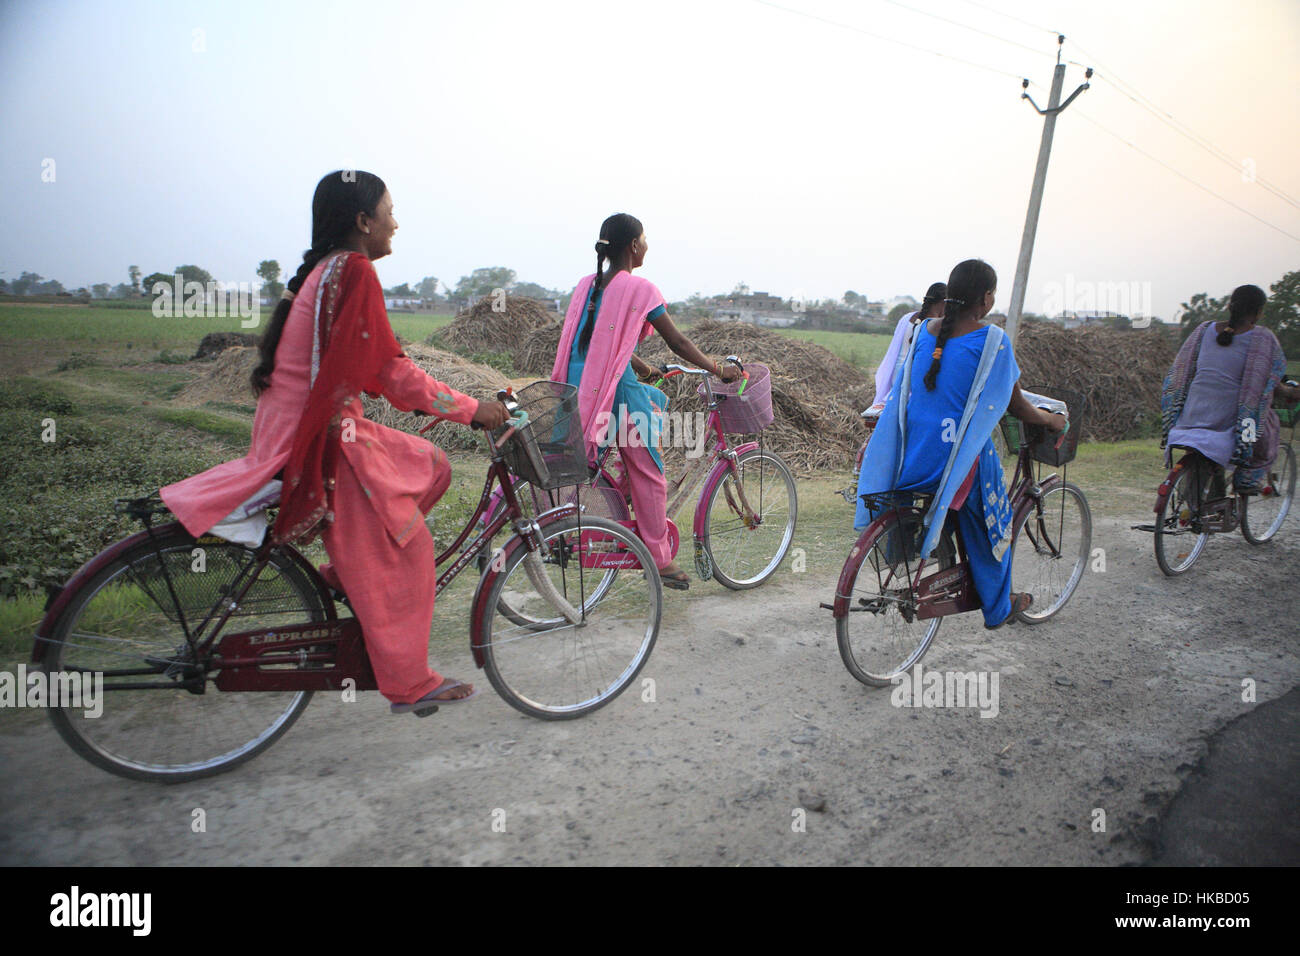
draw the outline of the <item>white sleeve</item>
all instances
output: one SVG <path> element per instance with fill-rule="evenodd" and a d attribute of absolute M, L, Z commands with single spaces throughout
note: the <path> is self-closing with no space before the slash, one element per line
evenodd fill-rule
<path fill-rule="evenodd" d="M 907 332 L 911 325 L 911 317 L 916 313 L 910 313 L 899 320 L 887 351 L 876 371 L 875 378 L 875 395 L 874 402 L 878 404 L 885 402 L 891 390 L 896 366 L 902 351 Z"/>

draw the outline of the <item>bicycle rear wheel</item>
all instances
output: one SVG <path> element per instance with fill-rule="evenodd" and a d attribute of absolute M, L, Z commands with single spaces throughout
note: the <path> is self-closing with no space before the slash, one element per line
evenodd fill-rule
<path fill-rule="evenodd" d="M 1089 506 L 1081 490 L 1072 483 L 1059 482 L 1044 489 L 1041 501 L 1027 516 L 1012 544 L 1012 590 L 1031 593 L 1034 600 L 1029 609 L 1018 614 L 1018 620 L 1031 624 L 1041 623 L 1054 616 L 1067 603 L 1080 582 L 1090 555 L 1092 524 Z"/>
<path fill-rule="evenodd" d="M 780 457 L 766 450 L 752 449 L 737 456 L 737 471 L 730 471 L 711 490 L 706 506 L 702 542 L 715 579 L 732 590 L 749 589 L 762 584 L 777 570 L 791 545 L 797 521 L 797 495 L 794 477 Z M 747 514 L 739 492 L 742 488 L 750 509 Z"/>
<path fill-rule="evenodd" d="M 910 582 L 917 570 L 919 549 L 924 537 L 921 512 L 911 507 L 896 514 L 888 512 L 881 523 L 856 544 L 853 554 L 862 554 L 847 592 L 850 598 L 848 612 L 836 621 L 837 642 L 843 663 L 855 679 L 870 686 L 888 686 L 908 671 L 925 655 L 942 622 L 942 618 L 916 619 L 916 598 Z M 944 534 L 937 553 L 939 570 L 954 567 L 955 559 L 950 540 Z"/>
<path fill-rule="evenodd" d="M 1246 496 L 1239 499 L 1242 507 L 1241 528 L 1244 537 L 1251 544 L 1258 545 L 1270 540 L 1279 531 L 1289 512 L 1296 486 L 1296 461 L 1294 449 L 1289 444 L 1280 446 L 1277 458 L 1269 471 L 1264 489 L 1259 494 Z"/>
<path fill-rule="evenodd" d="M 542 523 L 541 572 L 552 587 L 584 616 L 576 626 L 560 615 L 529 577 L 525 563 L 529 553 L 522 543 L 510 549 L 503 570 L 490 585 L 477 627 L 477 638 L 483 651 L 485 671 L 497 692 L 513 707 L 531 716 L 552 720 L 577 718 L 604 706 L 625 690 L 644 666 L 657 638 L 662 611 L 662 586 L 648 549 L 633 532 L 607 519 L 571 515 Z M 629 565 L 620 570 L 591 565 L 616 560 L 625 555 Z"/>
<path fill-rule="evenodd" d="M 1179 471 L 1165 500 L 1158 511 L 1154 534 L 1154 547 L 1157 564 L 1166 576 L 1177 576 L 1189 570 L 1204 550 L 1210 534 L 1201 530 L 1200 509 L 1207 495 L 1208 479 L 1196 480 L 1200 465 L 1193 463 Z"/>
<path fill-rule="evenodd" d="M 223 773 L 261 753 L 287 730 L 310 702 L 311 692 L 221 692 L 211 684 L 216 675 L 206 652 L 195 659 L 183 632 L 164 574 L 164 565 L 187 623 L 195 628 L 214 608 L 228 602 L 235 577 L 257 565 L 252 550 L 227 542 L 199 544 L 179 526 L 158 531 L 157 548 L 148 541 L 117 558 L 81 586 L 53 626 L 43 661 L 46 673 L 75 672 L 103 674 L 102 714 L 88 717 L 85 708 L 52 707 L 49 714 L 57 731 L 78 754 L 103 769 L 127 778 L 176 783 Z M 276 551 L 225 626 L 222 633 L 324 621 L 332 612 L 302 566 L 287 552 Z M 134 689 L 139 684 L 162 685 Z"/>

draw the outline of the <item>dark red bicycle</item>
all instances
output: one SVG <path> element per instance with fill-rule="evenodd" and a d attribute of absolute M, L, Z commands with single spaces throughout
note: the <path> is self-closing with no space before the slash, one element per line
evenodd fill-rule
<path fill-rule="evenodd" d="M 70 707 L 50 708 L 55 728 L 76 752 L 107 771 L 137 779 L 178 783 L 227 771 L 264 751 L 293 725 L 316 691 L 377 690 L 359 619 L 348 615 L 347 596 L 331 590 L 313 564 L 297 548 L 265 542 L 254 549 L 210 535 L 195 539 L 177 522 L 154 524 L 167 511 L 156 497 L 120 500 L 120 511 L 143 521 L 144 530 L 111 546 L 91 560 L 53 597 L 36 633 L 33 661 L 50 674 L 102 675 L 103 711 L 97 718 Z M 513 491 L 512 475 L 542 487 L 560 487 L 588 474 L 573 387 L 541 381 L 505 398 L 515 417 L 488 440 L 490 463 L 477 509 L 453 544 L 437 557 L 439 593 L 509 525 L 511 534 L 483 567 L 470 612 L 471 655 L 503 699 L 526 714 L 545 719 L 573 719 L 604 706 L 629 686 L 647 661 L 658 634 L 662 609 L 661 580 L 643 543 L 628 529 L 569 504 L 526 516 Z M 505 503 L 481 526 L 500 484 Z M 423 717 L 439 709 L 432 704 L 416 712 Z"/>
<path fill-rule="evenodd" d="M 876 518 L 862 531 L 843 566 L 833 603 L 821 605 L 834 612 L 839 650 L 845 666 L 856 679 L 871 686 L 888 686 L 923 658 L 945 617 L 981 608 L 959 529 L 943 532 L 935 556 L 923 559 L 919 554 L 926 532 L 923 520 L 935 496 L 906 491 L 864 496 Z M 1075 456 L 1085 406 L 1083 396 L 1057 388 L 1050 393 L 1069 404 L 1070 428 L 1063 434 L 1052 434 L 1038 426 L 1022 429 L 1019 421 L 1007 415 L 1002 422 L 1008 446 L 1019 450 L 1009 494 L 1013 513 L 1012 550 L 1012 590 L 1033 594 L 1033 604 L 1015 619 L 1034 625 L 1057 615 L 1078 587 L 1091 552 L 1091 513 L 1082 489 L 1047 469 L 1066 466 Z M 1026 392 L 1031 401 L 1041 396 Z"/>

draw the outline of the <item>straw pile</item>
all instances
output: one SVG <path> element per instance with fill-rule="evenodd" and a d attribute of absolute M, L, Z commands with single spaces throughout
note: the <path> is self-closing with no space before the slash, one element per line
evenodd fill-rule
<path fill-rule="evenodd" d="M 256 402 L 250 383 L 250 374 L 259 361 L 259 350 L 255 347 L 231 347 L 217 353 L 213 360 L 203 365 L 177 396 L 177 402 L 189 406 L 198 406 L 208 402 L 244 405 L 251 408 Z"/>
<path fill-rule="evenodd" d="M 1067 388 L 1085 395 L 1088 403 L 1082 436 L 1083 440 L 1115 441 L 1152 433 L 1159 423 L 1161 386 L 1177 351 L 1176 337 L 1161 331 L 1122 330 L 1084 327 L 1070 331 L 1050 323 L 1028 322 L 1022 326 L 1016 349 L 1023 387 L 1041 386 L 1050 393 L 1052 388 Z"/>
<path fill-rule="evenodd" d="M 493 311 L 495 298 L 489 295 L 460 313 L 453 322 L 436 332 L 431 341 L 463 354 L 498 352 L 513 353 L 537 332 L 551 326 L 555 327 L 555 340 L 558 344 L 558 331 L 563 319 L 533 298 L 506 295 L 503 303 L 505 311 Z M 551 367 L 548 363 L 545 371 L 549 373 Z M 552 347 L 552 360 L 556 350 Z"/>

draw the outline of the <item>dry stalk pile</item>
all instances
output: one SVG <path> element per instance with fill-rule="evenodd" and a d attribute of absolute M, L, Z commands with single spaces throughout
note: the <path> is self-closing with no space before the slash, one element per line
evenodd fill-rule
<path fill-rule="evenodd" d="M 1082 438 L 1088 440 L 1115 441 L 1151 433 L 1159 424 L 1161 386 L 1174 358 L 1178 344 L 1174 335 L 1159 331 L 1121 330 L 1101 328 L 1066 329 L 1043 322 L 1027 322 L 1022 327 L 1016 349 L 1023 387 L 1042 386 L 1049 394 L 1053 387 L 1067 388 L 1083 394 L 1088 402 Z"/>
<path fill-rule="evenodd" d="M 513 353 L 536 332 L 551 325 L 559 326 L 562 318 L 532 298 L 512 296 L 506 296 L 503 301 L 504 311 L 493 311 L 495 297 L 489 296 L 482 299 L 469 309 L 462 311 L 453 322 L 435 333 L 436 341 L 450 349 L 465 354 L 496 352 Z M 546 373 L 552 367 L 548 363 Z"/>

